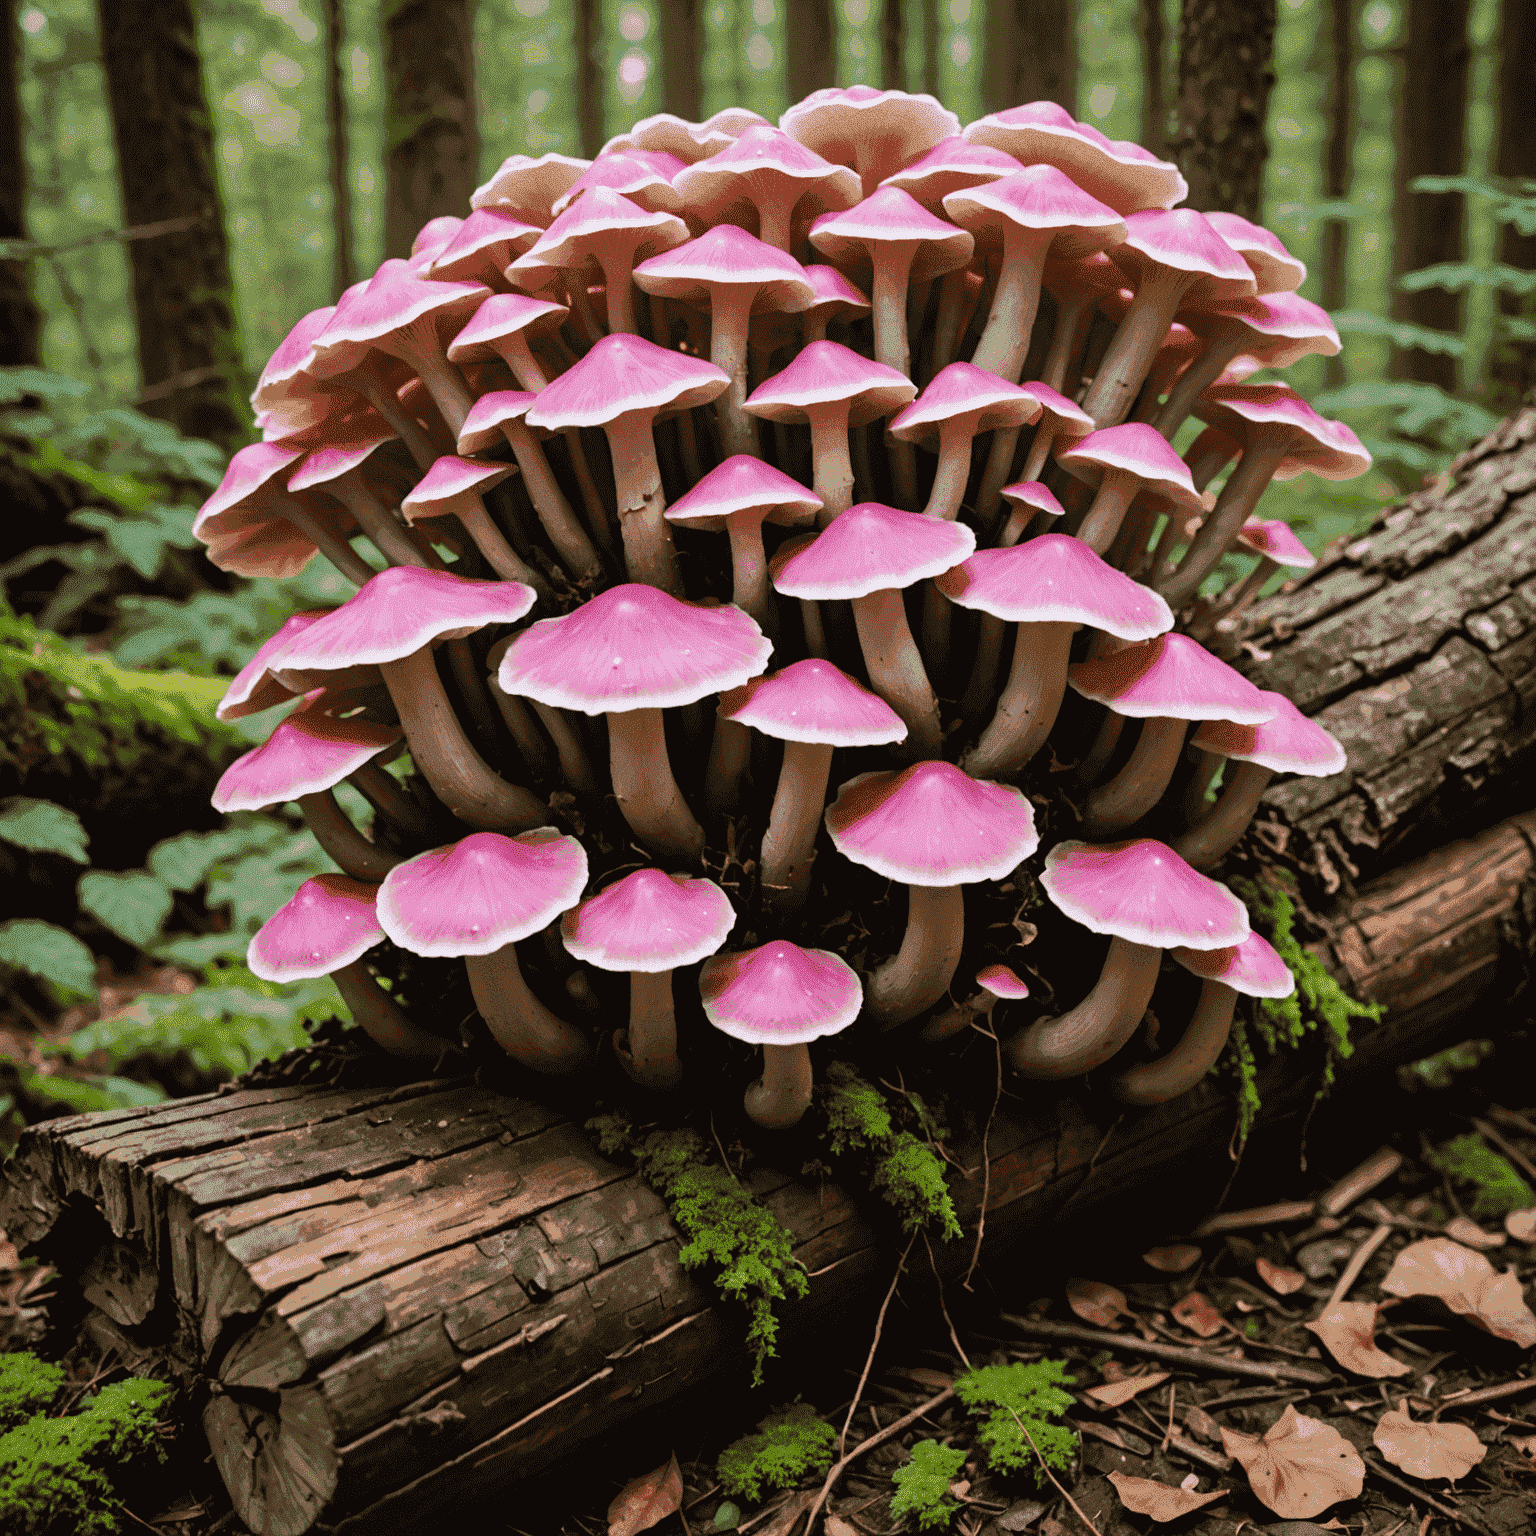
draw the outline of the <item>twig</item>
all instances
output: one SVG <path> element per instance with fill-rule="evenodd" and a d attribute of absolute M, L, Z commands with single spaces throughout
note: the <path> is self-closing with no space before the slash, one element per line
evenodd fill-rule
<path fill-rule="evenodd" d="M 1105 1132 L 1090 1159 L 1083 1178 L 1072 1190 L 1054 1214 L 1054 1220 L 1060 1221 L 1065 1213 L 1088 1186 L 1096 1169 L 1097 1162 L 1125 1117 L 1123 1111 Z"/>
<path fill-rule="evenodd" d="M 959 1339 L 945 1302 L 943 1280 L 939 1274 L 930 1243 L 925 1229 L 920 1229 L 922 1233 L 937 1287 L 940 1309 L 946 1323 L 952 1344 L 958 1357 L 967 1369 L 971 1369 L 971 1363 Z"/>
<path fill-rule="evenodd" d="M 206 212 L 126 228 L 101 230 L 63 242 L 45 243 L 17 240 L 0 240 L 0 260 L 18 260 L 36 257 L 51 257 L 77 249 L 108 243 L 137 241 L 187 231 L 207 224 L 211 215 Z"/>
<path fill-rule="evenodd" d="M 1521 1394 L 1536 1387 L 1536 1376 L 1475 1390 L 1453 1398 L 1441 1400 L 1435 1408 L 1434 1417 L 1438 1418 L 1441 1413 L 1500 1400 Z"/>
<path fill-rule="evenodd" d="M 1002 1094 L 1003 1071 L 1000 1041 L 988 1016 L 988 1027 L 983 1028 L 976 1020 L 972 1020 L 972 1028 L 992 1039 L 996 1055 L 996 1088 L 993 1104 L 984 1127 L 981 1140 L 981 1157 L 983 1168 L 983 1188 L 977 1223 L 975 1243 L 970 1263 L 963 1282 L 963 1288 L 970 1291 L 972 1278 L 978 1264 L 984 1236 L 986 1213 L 990 1192 L 990 1162 L 988 1144 L 990 1131 Z"/>
<path fill-rule="evenodd" d="M 1088 1529 L 1095 1536 L 1100 1536 L 1098 1529 L 1051 1470 L 1017 1411 L 1010 1406 L 1009 1411 L 1014 1418 L 1031 1449 L 1036 1456 L 1046 1476 Z"/>
<path fill-rule="evenodd" d="M 1224 1213 L 1218 1213 L 1205 1219 L 1194 1229 L 1193 1236 L 1202 1237 L 1290 1223 L 1311 1218 L 1317 1210 L 1314 1201 L 1290 1201 Z"/>
<path fill-rule="evenodd" d="M 1177 1380 L 1169 1382 L 1168 1418 L 1167 1427 L 1162 1440 L 1160 1449 L 1166 1453 L 1175 1431 L 1175 1408 Z"/>
<path fill-rule="evenodd" d="M 1317 1208 L 1320 1213 L 1332 1216 L 1338 1216 L 1372 1190 L 1392 1176 L 1402 1165 L 1403 1157 L 1390 1147 L 1382 1147 L 1323 1193 L 1317 1200 Z"/>
<path fill-rule="evenodd" d="M 1487 1121 L 1474 1117 L 1472 1124 L 1475 1130 L 1487 1140 L 1493 1143 L 1502 1153 L 1519 1167 L 1532 1181 L 1536 1183 L 1536 1164 L 1516 1147 Z"/>
<path fill-rule="evenodd" d="M 1018 1332 L 1029 1336 L 1114 1349 L 1219 1375 L 1244 1376 L 1277 1384 L 1291 1382 L 1320 1387 L 1333 1384 L 1330 1376 L 1300 1367 L 1236 1359 L 1199 1350 L 1158 1343 L 1109 1331 L 1004 1313 L 1001 1318 Z"/>
<path fill-rule="evenodd" d="M 1329 1297 L 1324 1309 L 1330 1308 L 1341 1302 L 1359 1277 L 1367 1263 L 1393 1230 L 1391 1226 L 1383 1224 L 1376 1227 L 1355 1251 Z"/>
<path fill-rule="evenodd" d="M 848 1432 L 860 1402 L 864 1388 L 868 1380 L 882 1334 L 884 1320 L 889 1306 L 894 1296 L 916 1233 L 914 1232 L 900 1258 L 889 1287 L 878 1313 L 873 1336 L 868 1354 L 845 1418 L 838 1444 L 839 1458 L 845 1453 Z"/>
<path fill-rule="evenodd" d="M 1169 1438 L 1167 1449 L 1215 1472 L 1224 1473 L 1230 1471 L 1232 1464 L 1231 1459 L 1222 1454 L 1202 1447 L 1176 1431 Z"/>
<path fill-rule="evenodd" d="M 148 386 L 134 397 L 134 405 L 141 405 L 162 399 L 222 376 L 226 370 L 221 365 L 210 365 L 184 371 Z"/>
<path fill-rule="evenodd" d="M 1461 1514 L 1456 1509 L 1435 1499 L 1421 1487 L 1396 1476 L 1368 1454 L 1362 1454 L 1363 1463 L 1373 1475 L 1412 1495 L 1444 1518 L 1467 1528 L 1487 1533 L 1492 1529 L 1480 1521 Z"/>

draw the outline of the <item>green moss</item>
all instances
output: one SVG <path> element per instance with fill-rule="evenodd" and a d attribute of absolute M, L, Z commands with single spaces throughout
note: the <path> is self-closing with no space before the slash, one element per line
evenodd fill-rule
<path fill-rule="evenodd" d="M 1512 1211 L 1536 1205 L 1536 1193 L 1505 1158 L 1490 1149 L 1478 1135 L 1468 1134 L 1450 1140 L 1426 1156 L 1426 1162 L 1454 1184 L 1471 1188 L 1475 1192 L 1468 1211 L 1474 1219 L 1500 1219 Z"/>
<path fill-rule="evenodd" d="M 1069 1471 L 1077 1449 L 1076 1432 L 1058 1421 L 1075 1400 L 1063 1387 L 1075 1383 L 1063 1361 L 1044 1359 L 1034 1362 L 987 1366 L 967 1372 L 955 1380 L 955 1394 L 970 1414 L 978 1418 L 977 1441 L 986 1454 L 989 1468 L 1002 1473 L 1030 1471 L 1038 1484 L 1043 1480 L 1039 1461 L 1056 1471 Z M 1032 1439 L 1039 1456 L 1029 1446 Z"/>
<path fill-rule="evenodd" d="M 1470 1039 L 1398 1068 L 1396 1073 L 1399 1086 L 1405 1091 L 1412 1092 L 1422 1089 L 1441 1091 L 1450 1088 L 1457 1077 L 1472 1072 L 1495 1051 L 1494 1042 L 1488 1039 Z"/>
<path fill-rule="evenodd" d="M 0 1432 L 6 1431 L 36 1415 L 45 1412 L 57 1395 L 65 1376 L 62 1367 L 45 1361 L 30 1353 L 0 1353 Z"/>
<path fill-rule="evenodd" d="M 831 1425 L 819 1418 L 811 1405 L 797 1402 L 777 1409 L 759 1422 L 756 1432 L 735 1441 L 720 1454 L 715 1472 L 723 1490 L 729 1495 L 757 1501 L 766 1494 L 788 1488 L 807 1477 L 824 1477 L 831 1466 L 838 1435 Z"/>
<path fill-rule="evenodd" d="M 907 1519 L 921 1531 L 947 1529 L 959 1504 L 947 1492 L 965 1463 L 965 1449 L 947 1447 L 934 1440 L 921 1440 L 912 1445 L 910 1462 L 894 1470 L 892 1478 L 897 1490 L 889 1503 L 892 1516 Z"/>

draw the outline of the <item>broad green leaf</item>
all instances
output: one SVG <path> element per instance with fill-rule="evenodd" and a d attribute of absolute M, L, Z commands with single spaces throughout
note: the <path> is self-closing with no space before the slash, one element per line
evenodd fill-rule
<path fill-rule="evenodd" d="M 82 398 L 90 393 L 90 386 L 76 379 L 33 367 L 0 367 L 0 405 L 11 405 L 32 394 L 46 401 Z"/>
<path fill-rule="evenodd" d="M 1398 347 L 1419 349 L 1433 354 L 1460 357 L 1465 351 L 1466 343 L 1459 336 L 1410 323 L 1397 321 L 1368 311 L 1346 310 L 1332 316 L 1336 329 L 1342 334 L 1347 333 L 1385 337 Z"/>
<path fill-rule="evenodd" d="M 269 849 L 292 835 L 290 826 L 272 817 L 253 816 L 248 818 L 234 818 L 229 826 L 217 831 L 184 833 L 158 843 L 149 851 L 148 864 L 150 872 L 173 891 L 191 892 L 203 883 L 210 869 L 219 863 Z"/>
<path fill-rule="evenodd" d="M 94 1076 L 82 1079 L 62 1074 L 45 1075 L 32 1069 L 20 1072 L 20 1088 L 24 1095 L 40 1102 L 62 1105 L 78 1113 L 88 1113 L 117 1108 L 150 1106 L 163 1102 L 166 1097 L 164 1090 L 156 1086 L 117 1076 Z"/>
<path fill-rule="evenodd" d="M 97 919 L 114 934 L 141 949 L 148 948 L 159 935 L 161 927 L 172 908 L 173 895 L 159 879 L 145 871 L 114 872 L 92 871 L 80 877 L 77 888 L 80 906 Z"/>
<path fill-rule="evenodd" d="M 1413 292 L 1434 288 L 1457 292 L 1473 287 L 1490 287 L 1521 295 L 1536 291 L 1536 272 L 1499 264 L 1484 267 L 1468 263 L 1440 263 L 1403 275 L 1396 284 L 1401 291 Z"/>
<path fill-rule="evenodd" d="M 1342 199 L 1315 201 L 1288 201 L 1277 206 L 1274 215 L 1277 221 L 1287 221 L 1304 226 L 1314 221 L 1354 221 L 1377 217 L 1382 209 Z"/>
<path fill-rule="evenodd" d="M 0 839 L 31 852 L 59 854 L 81 865 L 90 863 L 87 851 L 89 838 L 77 815 L 73 811 L 48 801 L 17 795 L 0 803 Z"/>
<path fill-rule="evenodd" d="M 89 948 L 77 937 L 60 927 L 37 919 L 17 919 L 0 925 L 0 964 L 45 979 L 71 994 L 90 995 L 95 994 L 95 960 Z"/>

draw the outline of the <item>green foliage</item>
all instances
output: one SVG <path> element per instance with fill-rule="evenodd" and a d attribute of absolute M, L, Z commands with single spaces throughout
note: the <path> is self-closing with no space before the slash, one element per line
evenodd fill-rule
<path fill-rule="evenodd" d="M 161 1464 L 165 1458 L 156 1433 L 156 1414 L 172 1390 L 160 1382 L 131 1378 L 104 1388 L 80 1413 L 61 1418 L 34 1417 L 0 1436 L 0 1527 L 12 1536 L 116 1536 L 121 1505 L 113 1484 L 130 1471 L 142 1474 L 148 1464 Z"/>
<path fill-rule="evenodd" d="M 54 985 L 67 994 L 83 996 L 95 991 L 95 961 L 89 948 L 74 935 L 56 925 L 37 919 L 17 919 L 0 924 L 0 965 L 37 977 Z"/>
<path fill-rule="evenodd" d="M 1440 1091 L 1450 1088 L 1458 1076 L 1475 1070 L 1495 1049 L 1493 1040 L 1473 1039 L 1456 1044 L 1430 1056 L 1397 1068 L 1397 1079 L 1400 1087 L 1409 1093 L 1423 1088 Z"/>
<path fill-rule="evenodd" d="M 907 1520 L 923 1531 L 947 1529 L 960 1504 L 948 1495 L 948 1489 L 965 1463 L 965 1449 L 947 1447 L 934 1440 L 921 1440 L 912 1445 L 910 1462 L 893 1470 L 892 1479 L 897 1491 L 890 1501 L 890 1512 L 895 1517 Z"/>
<path fill-rule="evenodd" d="M 29 1353 L 0 1353 L 0 1434 L 47 1410 L 57 1396 L 65 1377 L 63 1368 Z"/>
<path fill-rule="evenodd" d="M 0 803 L 0 839 L 30 852 L 57 854 L 79 864 L 89 864 L 88 837 L 77 815 L 72 811 L 47 801 L 23 796 L 14 796 Z"/>
<path fill-rule="evenodd" d="M 1037 1484 L 1043 1481 L 1040 1462 L 1056 1471 L 1070 1470 L 1078 1442 L 1074 1430 L 1058 1421 L 1075 1400 L 1062 1388 L 1075 1383 L 1064 1361 L 1046 1359 L 971 1369 L 955 1380 L 955 1394 L 970 1414 L 980 1419 L 976 1439 L 986 1454 L 989 1468 L 999 1472 L 1031 1471 Z M 1029 1446 L 1032 1439 L 1039 1456 Z"/>
<path fill-rule="evenodd" d="M 97 919 L 111 932 L 137 948 L 147 949 L 160 934 L 161 928 L 172 907 L 174 897 L 154 876 L 143 870 L 121 872 L 91 871 L 81 876 L 77 888 L 77 898 L 81 909 Z"/>
<path fill-rule="evenodd" d="M 1514 1211 L 1536 1205 L 1536 1193 L 1505 1158 L 1488 1147 L 1479 1135 L 1467 1134 L 1454 1138 L 1426 1154 L 1427 1163 L 1455 1185 L 1470 1187 L 1475 1193 L 1468 1212 L 1475 1219 L 1500 1219 Z"/>
<path fill-rule="evenodd" d="M 743 1497 L 755 1502 L 770 1493 L 792 1487 L 805 1477 L 824 1477 L 831 1466 L 838 1436 L 833 1426 L 823 1421 L 809 1404 L 798 1402 L 779 1408 L 759 1422 L 756 1431 L 728 1445 L 718 1459 L 716 1474 L 723 1490 L 734 1497 Z"/>
<path fill-rule="evenodd" d="M 747 1342 L 753 1361 L 752 1385 L 759 1385 L 765 1360 L 774 1355 L 777 1326 L 773 1302 L 804 1295 L 809 1285 L 803 1269 L 793 1258 L 791 1233 L 728 1169 L 713 1163 L 702 1137 L 692 1130 L 654 1131 L 640 1138 L 624 1115 L 607 1115 L 586 1122 L 604 1154 L 633 1156 L 642 1177 L 667 1203 L 674 1220 L 688 1238 L 678 1257 L 685 1269 L 716 1265 L 716 1287 L 725 1295 L 743 1303 L 749 1311 Z"/>

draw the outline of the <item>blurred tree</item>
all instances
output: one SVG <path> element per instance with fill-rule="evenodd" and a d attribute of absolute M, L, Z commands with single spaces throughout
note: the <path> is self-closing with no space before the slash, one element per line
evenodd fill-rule
<path fill-rule="evenodd" d="M 212 125 L 205 96 L 191 0 L 98 0 L 102 59 L 114 132 L 124 222 L 131 227 L 166 224 L 165 233 L 128 242 L 142 390 L 137 402 L 150 414 L 171 422 L 186 435 L 208 439 L 232 450 L 248 436 L 249 423 L 226 231 L 215 164 Z"/>
<path fill-rule="evenodd" d="M 881 16 L 882 85 L 887 89 L 906 90 L 905 37 L 904 13 L 902 0 L 883 0 Z"/>
<path fill-rule="evenodd" d="M 1139 139 L 1143 146 L 1159 156 L 1164 155 L 1167 131 L 1166 48 L 1163 0 L 1139 0 L 1142 73 L 1143 83 Z"/>
<path fill-rule="evenodd" d="M 1265 133 L 1269 95 L 1275 80 L 1272 67 L 1276 18 L 1276 0 L 1183 0 L 1179 32 L 1177 123 L 1172 149 L 1189 186 L 1188 206 L 1205 211 L 1228 210 L 1257 221 L 1260 217 L 1264 168 L 1269 150 Z"/>
<path fill-rule="evenodd" d="M 923 44 L 923 66 L 922 91 L 937 97 L 940 89 L 939 78 L 939 57 L 941 42 L 940 11 L 939 0 L 921 0 L 921 13 Z"/>
<path fill-rule="evenodd" d="M 1466 127 L 1470 63 L 1468 28 L 1472 0 L 1404 0 L 1403 74 L 1396 97 L 1398 150 L 1394 178 L 1393 278 L 1439 263 L 1459 263 L 1465 259 L 1465 214 L 1463 194 L 1412 192 L 1413 180 L 1424 175 L 1461 175 L 1465 169 Z M 1391 306 L 1394 319 L 1438 331 L 1460 334 L 1463 310 L 1460 293 L 1439 287 L 1408 293 L 1394 289 Z M 1451 356 L 1410 348 L 1393 350 L 1391 375 L 1455 389 L 1457 377 L 1456 360 Z M 1525 81 L 1524 112 L 1531 112 L 1531 83 Z"/>
<path fill-rule="evenodd" d="M 465 215 L 478 180 L 478 133 L 474 99 L 473 50 L 473 8 L 471 0 L 386 0 L 383 16 L 385 39 L 387 190 L 385 254 L 390 257 L 407 257 L 414 237 L 426 221 L 442 215 Z"/>
<path fill-rule="evenodd" d="M 345 26 L 341 0 L 323 0 L 324 22 L 322 41 L 324 55 L 326 106 L 329 135 L 329 174 L 334 228 L 332 285 L 333 295 L 338 295 L 354 281 L 355 263 L 353 249 L 352 208 L 347 116 L 342 84 L 342 52 L 345 46 Z"/>
<path fill-rule="evenodd" d="M 1328 0 L 1328 57 L 1326 115 L 1327 125 L 1323 163 L 1323 198 L 1340 203 L 1349 197 L 1355 112 L 1354 105 L 1355 37 L 1359 22 L 1360 0 Z M 1330 312 L 1342 310 L 1346 304 L 1350 220 L 1333 217 L 1322 222 L 1319 302 Z M 1347 374 L 1341 355 L 1324 360 L 1325 378 L 1330 387 L 1342 386 Z"/>
<path fill-rule="evenodd" d="M 0 240 L 25 240 L 24 202 L 27 181 L 24 151 L 24 129 L 19 90 L 18 25 L 14 0 L 7 0 L 0 15 Z M 35 365 L 39 364 L 42 317 L 31 291 L 27 261 L 0 261 L 0 365 Z"/>
<path fill-rule="evenodd" d="M 1536 181 L 1536 10 L 1530 0 L 1503 0 L 1499 55 L 1498 102 L 1493 167 L 1496 175 Z M 1516 340 L 1497 349 L 1494 375 L 1513 400 L 1536 385 L 1536 342 Z M 1528 271 L 1536 271 L 1536 234 L 1522 235 L 1508 223 L 1501 228 L 1498 252 L 1499 263 Z M 1502 314 L 1529 319 L 1530 306 L 1517 295 L 1506 292 L 1499 295 Z"/>
<path fill-rule="evenodd" d="M 835 85 L 836 53 L 836 31 L 831 0 L 786 0 L 787 95 L 792 102 L 801 100 L 812 92 Z"/>
<path fill-rule="evenodd" d="M 599 8 L 596 0 L 575 0 L 575 33 L 574 44 L 577 66 L 577 119 L 581 143 L 578 153 L 589 158 L 596 156 L 604 140 L 602 85 L 597 53 L 600 42 Z"/>
<path fill-rule="evenodd" d="M 988 113 L 1036 100 L 1053 100 L 1075 115 L 1078 60 L 1076 37 L 1076 5 L 1073 0 L 990 0 L 986 7 L 983 106 Z"/>
<path fill-rule="evenodd" d="M 688 121 L 698 121 L 701 116 L 702 91 L 701 62 L 703 36 L 701 0 L 665 0 L 660 28 L 663 71 L 664 109 Z"/>

